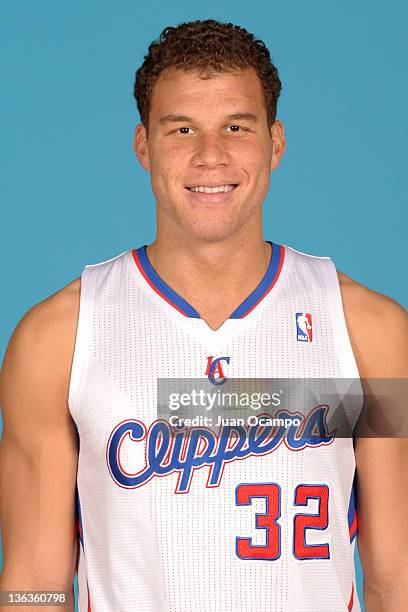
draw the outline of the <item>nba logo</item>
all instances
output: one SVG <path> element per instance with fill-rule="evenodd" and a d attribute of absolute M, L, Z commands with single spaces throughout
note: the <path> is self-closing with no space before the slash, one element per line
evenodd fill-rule
<path fill-rule="evenodd" d="M 305 313 L 297 312 L 296 315 L 296 324 L 297 340 L 299 341 L 311 343 L 312 341 L 312 317 L 310 313 Z"/>

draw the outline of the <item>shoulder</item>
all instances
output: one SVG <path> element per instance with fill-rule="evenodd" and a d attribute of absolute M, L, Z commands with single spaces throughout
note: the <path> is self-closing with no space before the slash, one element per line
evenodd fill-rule
<path fill-rule="evenodd" d="M 1 374 L 3 383 L 10 382 L 12 389 L 15 384 L 22 385 L 27 381 L 41 381 L 52 384 L 59 384 L 61 388 L 67 388 L 69 381 L 71 364 L 75 342 L 76 329 L 78 318 L 80 294 L 80 278 L 77 278 L 66 286 L 30 308 L 19 321 L 13 332 L 7 347 Z"/>
<path fill-rule="evenodd" d="M 408 350 L 408 318 L 406 310 L 397 302 L 388 296 L 371 290 L 341 272 L 337 271 L 347 327 L 361 377 L 371 378 L 402 377 L 407 376 Z"/>
<path fill-rule="evenodd" d="M 11 337 L 11 342 L 19 341 L 30 342 L 35 342 L 41 345 L 49 343 L 54 345 L 59 344 L 69 337 L 71 331 L 76 325 L 79 310 L 80 288 L 80 278 L 77 278 L 66 286 L 30 308 L 19 321 Z"/>

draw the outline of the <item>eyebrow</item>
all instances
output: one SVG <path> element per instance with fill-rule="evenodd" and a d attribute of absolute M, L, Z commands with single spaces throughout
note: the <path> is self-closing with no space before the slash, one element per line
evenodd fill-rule
<path fill-rule="evenodd" d="M 192 122 L 193 118 L 180 114 L 168 114 L 163 116 L 159 119 L 159 123 L 164 124 L 173 122 Z M 254 122 L 254 123 L 258 121 L 258 117 L 252 113 L 237 113 L 231 114 L 226 117 L 227 120 L 246 120 Z"/>

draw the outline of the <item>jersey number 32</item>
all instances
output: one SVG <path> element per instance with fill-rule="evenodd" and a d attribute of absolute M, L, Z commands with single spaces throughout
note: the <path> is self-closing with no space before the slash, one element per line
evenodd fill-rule
<path fill-rule="evenodd" d="M 281 486 L 276 483 L 241 483 L 236 488 L 236 506 L 250 506 L 253 499 L 258 498 L 265 499 L 265 513 L 255 513 L 255 528 L 265 531 L 265 544 L 252 544 L 252 537 L 236 537 L 236 553 L 239 558 L 245 560 L 277 560 L 281 555 L 281 525 L 277 522 L 281 516 Z M 327 528 L 329 520 L 328 513 L 329 487 L 324 484 L 300 484 L 295 487 L 294 498 L 294 506 L 307 506 L 310 499 L 318 500 L 318 510 L 317 514 L 305 513 L 295 514 L 293 518 L 293 554 L 295 558 L 300 560 L 319 559 L 330 559 L 329 544 L 306 544 L 306 529 L 323 530 Z"/>

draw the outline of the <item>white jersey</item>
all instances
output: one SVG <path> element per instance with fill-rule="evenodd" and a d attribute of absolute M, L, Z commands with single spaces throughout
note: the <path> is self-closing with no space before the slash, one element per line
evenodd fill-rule
<path fill-rule="evenodd" d="M 357 523 L 354 501 L 355 456 L 352 437 L 338 437 L 327 430 L 318 444 L 306 436 L 305 421 L 290 438 L 282 436 L 282 427 L 250 424 L 231 426 L 228 441 L 201 423 L 177 427 L 177 435 L 169 436 L 170 426 L 158 413 L 158 380 L 191 379 L 205 382 L 219 394 L 227 379 L 346 378 L 360 380 L 346 327 L 336 269 L 331 259 L 303 254 L 291 248 L 272 243 L 272 258 L 262 282 L 216 331 L 211 329 L 194 308 L 160 278 L 148 260 L 145 246 L 125 252 L 107 261 L 85 266 L 81 278 L 80 310 L 69 392 L 69 407 L 78 431 L 79 457 L 77 480 L 77 502 L 79 549 L 78 581 L 79 610 L 97 612 L 321 612 L 360 611 L 355 578 L 354 551 Z M 356 421 L 362 403 L 341 398 L 351 424 Z M 322 406 L 314 414 L 325 415 Z"/>

